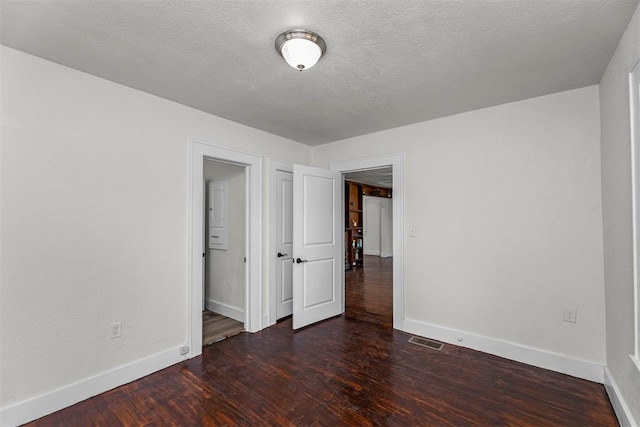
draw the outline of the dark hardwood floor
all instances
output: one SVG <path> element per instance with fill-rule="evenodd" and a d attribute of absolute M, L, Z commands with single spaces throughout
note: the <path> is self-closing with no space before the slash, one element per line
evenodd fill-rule
<path fill-rule="evenodd" d="M 102 426 L 133 425 L 216 426 L 220 425 L 353 426 L 387 425 L 392 426 L 616 426 L 617 422 L 602 385 L 533 367 L 457 346 L 446 345 L 441 352 L 408 343 L 410 335 L 390 329 L 391 311 L 389 260 L 365 260 L 365 270 L 347 272 L 347 313 L 293 333 L 290 318 L 256 334 L 241 334 L 204 348 L 203 355 L 97 396 L 34 422 L 33 426 Z M 374 288 L 384 296 L 376 300 Z M 378 267 L 382 276 L 371 273 Z M 386 274 L 387 287 L 380 278 Z M 363 295 L 359 301 L 351 297 Z"/>
<path fill-rule="evenodd" d="M 345 316 L 349 319 L 357 319 L 377 324 L 389 328 L 393 327 L 392 258 L 382 258 L 375 256 L 365 256 L 363 261 L 364 267 L 345 271 Z"/>

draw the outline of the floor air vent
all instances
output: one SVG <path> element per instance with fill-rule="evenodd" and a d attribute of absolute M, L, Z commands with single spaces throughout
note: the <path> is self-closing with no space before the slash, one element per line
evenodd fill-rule
<path fill-rule="evenodd" d="M 444 347 L 444 344 L 439 342 L 424 338 L 415 336 L 414 336 L 409 339 L 409 342 L 414 344 L 433 349 L 439 351 Z"/>

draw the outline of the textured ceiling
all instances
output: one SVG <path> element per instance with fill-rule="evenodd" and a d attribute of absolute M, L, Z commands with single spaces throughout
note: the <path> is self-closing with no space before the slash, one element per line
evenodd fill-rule
<path fill-rule="evenodd" d="M 345 179 L 361 183 L 384 188 L 392 188 L 392 167 L 386 167 L 384 168 L 374 169 L 352 172 L 345 174 Z"/>
<path fill-rule="evenodd" d="M 223 0 L 207 1 L 0 1 L 0 42 L 5 45 L 86 72 L 244 124 L 306 144 L 315 145 L 452 114 L 598 83 L 639 0 L 403 0 Z M 320 34 L 327 43 L 327 53 L 314 68 L 301 73 L 289 67 L 275 51 L 274 40 L 281 31 L 302 27 Z"/>

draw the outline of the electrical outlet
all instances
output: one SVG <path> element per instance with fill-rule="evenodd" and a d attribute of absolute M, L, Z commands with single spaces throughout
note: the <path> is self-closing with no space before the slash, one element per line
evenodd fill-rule
<path fill-rule="evenodd" d="M 122 322 L 120 321 L 116 321 L 111 324 L 111 338 L 117 338 L 121 336 L 122 332 Z"/>
<path fill-rule="evenodd" d="M 575 308 L 564 307 L 563 312 L 563 321 L 571 323 L 576 323 L 577 317 L 577 309 Z"/>

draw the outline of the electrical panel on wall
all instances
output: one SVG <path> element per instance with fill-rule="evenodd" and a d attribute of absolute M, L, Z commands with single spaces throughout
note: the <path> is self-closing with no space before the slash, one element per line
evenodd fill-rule
<path fill-rule="evenodd" d="M 208 249 L 227 250 L 226 227 L 227 181 L 210 181 L 208 185 Z"/>

